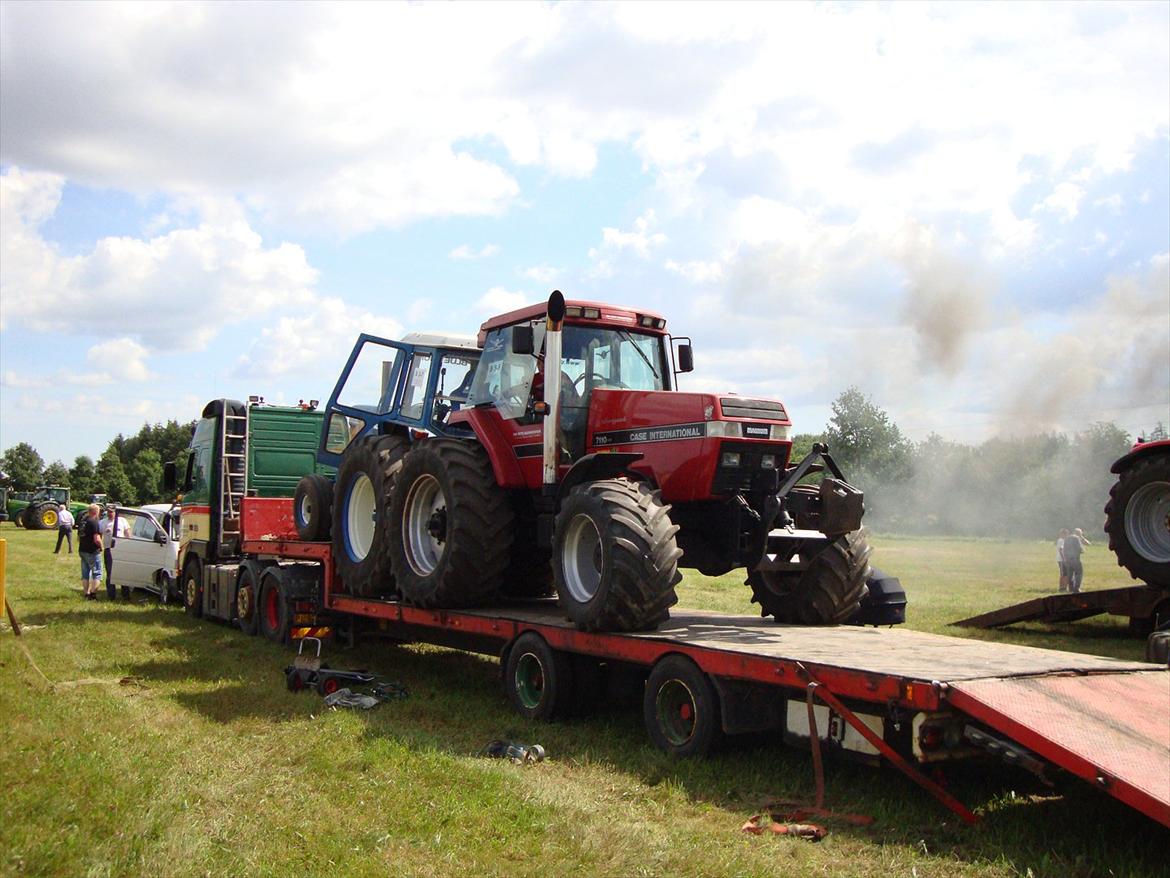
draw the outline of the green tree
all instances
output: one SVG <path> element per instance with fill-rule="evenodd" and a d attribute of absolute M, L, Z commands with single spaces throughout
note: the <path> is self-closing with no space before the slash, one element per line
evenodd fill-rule
<path fill-rule="evenodd" d="M 126 468 L 128 477 L 135 490 L 139 502 L 145 503 L 154 501 L 159 499 L 161 493 L 162 473 L 162 462 L 159 454 L 154 448 L 144 448 L 137 453 Z"/>
<path fill-rule="evenodd" d="M 811 450 L 813 445 L 818 442 L 824 442 L 826 437 L 822 434 L 817 434 L 801 433 L 792 437 L 792 445 L 790 459 L 792 464 L 799 463 Z"/>
<path fill-rule="evenodd" d="M 74 497 L 83 501 L 88 498 L 89 494 L 94 493 L 93 486 L 95 478 L 95 469 L 93 460 L 87 456 L 81 455 L 76 458 L 73 466 L 69 471 L 69 481 Z"/>
<path fill-rule="evenodd" d="M 44 461 L 34 448 L 26 442 L 21 442 L 5 451 L 0 460 L 0 468 L 8 475 L 13 491 L 31 491 L 40 484 L 41 476 L 45 466 Z"/>
<path fill-rule="evenodd" d="M 57 460 L 45 468 L 42 474 L 43 484 L 52 485 L 71 486 L 69 474 L 69 470 L 62 461 Z"/>
<path fill-rule="evenodd" d="M 110 447 L 103 453 L 96 466 L 93 488 L 94 492 L 107 494 L 114 500 L 125 505 L 131 505 L 137 503 L 137 496 L 123 466 L 115 446 L 112 442 Z"/>
<path fill-rule="evenodd" d="M 839 395 L 832 405 L 833 416 L 825 433 L 830 451 L 841 466 L 847 478 L 861 480 L 863 476 L 879 482 L 901 481 L 909 477 L 912 446 L 886 412 L 876 405 L 857 388 L 851 386 Z"/>

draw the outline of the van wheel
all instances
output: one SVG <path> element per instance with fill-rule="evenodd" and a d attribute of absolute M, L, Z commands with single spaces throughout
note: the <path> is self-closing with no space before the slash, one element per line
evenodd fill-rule
<path fill-rule="evenodd" d="M 656 663 L 646 683 L 643 704 L 644 721 L 651 739 L 657 747 L 673 757 L 684 758 L 705 755 L 722 739 L 722 721 L 717 693 L 707 675 L 689 658 L 675 654 L 666 656 Z"/>

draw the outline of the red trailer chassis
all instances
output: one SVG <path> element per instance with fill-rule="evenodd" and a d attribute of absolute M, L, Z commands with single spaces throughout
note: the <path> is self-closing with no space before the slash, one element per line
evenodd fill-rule
<path fill-rule="evenodd" d="M 785 626 L 756 617 L 678 610 L 660 630 L 640 633 L 592 633 L 575 630 L 551 600 L 476 610 L 430 610 L 336 592 L 330 544 L 297 542 L 275 518 L 278 501 L 251 501 L 252 524 L 269 526 L 248 528 L 249 510 L 245 510 L 244 554 L 255 558 L 319 562 L 322 570 L 320 608 L 326 614 L 374 620 L 391 635 L 500 656 L 522 633 L 536 632 L 556 651 L 649 668 L 667 656 L 684 654 L 718 685 L 748 684 L 803 707 L 815 699 L 828 706 L 830 721 L 849 725 L 879 753 L 968 821 L 976 817 L 920 773 L 873 728 L 895 717 L 950 715 L 1018 750 L 1017 759 L 1055 766 L 1081 778 L 1161 824 L 1170 828 L 1170 669 L 1143 663 L 895 629 Z M 822 729 L 810 721 L 806 737 L 813 743 Z M 248 539 L 249 532 L 266 534 L 264 539 Z"/>

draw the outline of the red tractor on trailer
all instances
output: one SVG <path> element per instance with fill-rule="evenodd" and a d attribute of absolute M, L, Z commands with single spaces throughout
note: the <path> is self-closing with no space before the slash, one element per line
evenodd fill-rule
<path fill-rule="evenodd" d="M 376 583 L 359 568 L 343 534 L 333 533 L 342 588 L 355 594 L 396 596 L 418 607 L 457 608 L 487 605 L 502 594 L 547 595 L 551 583 L 568 618 L 583 630 L 651 630 L 669 617 L 681 565 L 715 576 L 742 566 L 763 615 L 802 624 L 834 624 L 853 616 L 867 592 L 869 548 L 861 531 L 862 493 L 849 485 L 823 445 L 791 468 L 790 420 L 781 401 L 678 390 L 677 375 L 693 369 L 689 340 L 670 338 L 662 315 L 594 302 L 568 302 L 556 291 L 548 301 L 490 319 L 479 330 L 480 355 L 462 408 L 446 414 L 440 431 L 410 429 L 388 412 L 379 428 L 352 452 L 393 457 L 393 477 L 380 464 L 349 466 L 342 456 L 332 502 L 337 526 L 350 522 L 349 506 L 366 495 L 366 483 L 380 485 L 375 541 L 388 551 L 392 579 L 380 567 Z M 819 486 L 797 485 L 803 477 L 825 467 L 828 471 Z M 342 395 L 349 365 L 329 405 Z"/>

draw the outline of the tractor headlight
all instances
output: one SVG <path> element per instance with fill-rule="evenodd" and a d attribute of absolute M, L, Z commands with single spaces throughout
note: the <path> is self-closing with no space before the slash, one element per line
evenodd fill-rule
<path fill-rule="evenodd" d="M 705 433 L 707 437 L 741 438 L 740 424 L 738 422 L 724 421 L 707 421 L 705 425 Z"/>
<path fill-rule="evenodd" d="M 739 467 L 741 460 L 739 452 L 734 452 L 724 451 L 721 456 L 721 466 L 730 468 Z"/>
<path fill-rule="evenodd" d="M 760 465 L 762 469 L 776 469 L 776 457 L 772 454 L 766 454 L 761 456 L 761 460 Z"/>

